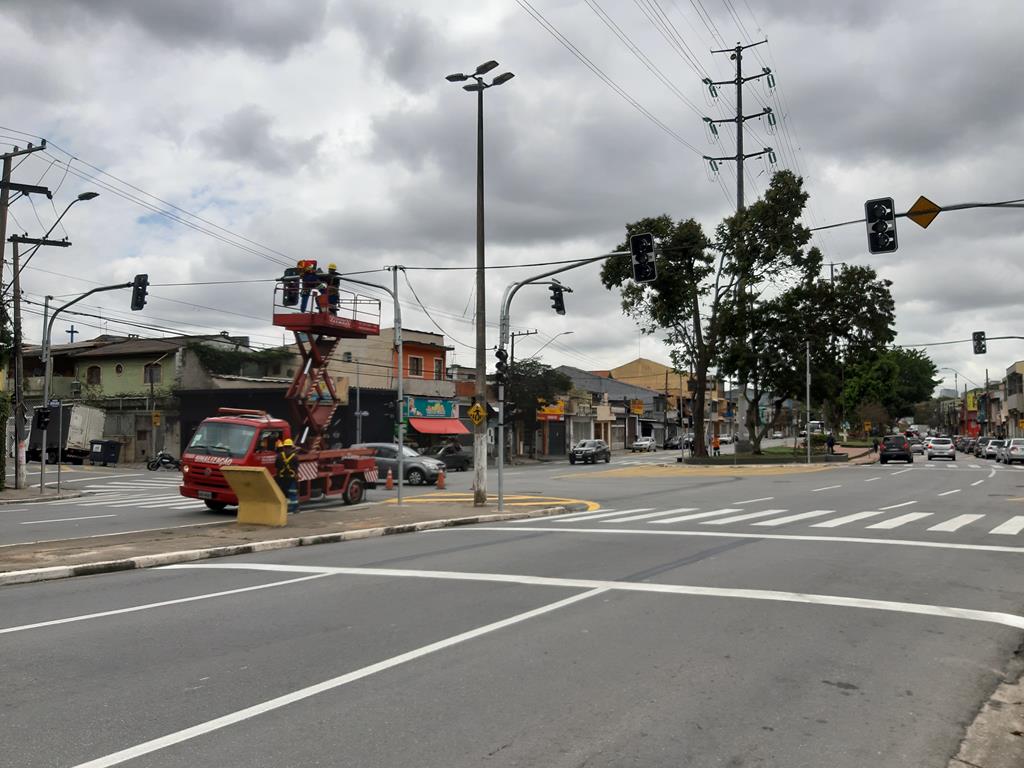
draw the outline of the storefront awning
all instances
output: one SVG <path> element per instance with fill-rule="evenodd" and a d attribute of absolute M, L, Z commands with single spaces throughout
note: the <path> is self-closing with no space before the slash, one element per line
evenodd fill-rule
<path fill-rule="evenodd" d="M 453 418 L 410 418 L 409 422 L 413 429 L 423 434 L 451 435 L 462 434 L 469 434 L 469 430 L 460 420 Z"/>

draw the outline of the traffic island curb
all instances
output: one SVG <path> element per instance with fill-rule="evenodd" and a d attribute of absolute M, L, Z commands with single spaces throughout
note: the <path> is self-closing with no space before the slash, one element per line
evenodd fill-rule
<path fill-rule="evenodd" d="M 71 491 L 50 495 L 35 495 L 30 497 L 20 498 L 4 498 L 0 497 L 0 506 L 36 503 L 72 499 L 81 497 L 86 494 L 80 491 Z M 4 493 L 0 490 L 0 494 Z"/>
<path fill-rule="evenodd" d="M 466 516 L 371 528 L 267 540 L 240 544 L 144 555 L 134 557 L 63 566 L 53 566 L 0 573 L 0 587 L 121 571 L 156 567 L 173 564 L 306 546 L 334 543 L 482 523 L 491 523 L 564 514 L 574 510 L 560 506 L 527 511 Z"/>

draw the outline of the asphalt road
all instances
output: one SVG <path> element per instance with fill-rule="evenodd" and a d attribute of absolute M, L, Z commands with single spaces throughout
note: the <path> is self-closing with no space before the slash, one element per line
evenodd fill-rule
<path fill-rule="evenodd" d="M 304 548 L 155 569 L 0 589 L 0 675 L 5 679 L 0 765 L 19 766 L 419 766 L 808 766 L 946 766 L 966 726 L 1008 668 L 1023 636 L 1020 559 L 1024 554 L 1024 473 L 982 461 L 909 466 L 845 467 L 816 472 L 684 477 L 658 466 L 540 467 L 527 480 L 598 499 L 601 511 Z"/>

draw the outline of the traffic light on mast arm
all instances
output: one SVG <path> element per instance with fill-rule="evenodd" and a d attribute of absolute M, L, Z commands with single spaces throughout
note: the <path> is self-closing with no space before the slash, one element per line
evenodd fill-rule
<path fill-rule="evenodd" d="M 566 315 L 563 293 L 567 291 L 571 292 L 571 289 L 565 288 L 564 286 L 552 284 L 553 285 L 549 285 L 549 289 L 552 293 L 551 299 L 552 301 L 552 308 L 560 315 Z"/>
<path fill-rule="evenodd" d="M 632 260 L 633 281 L 638 282 L 653 282 L 657 277 L 657 269 L 654 251 L 654 236 L 650 232 L 631 236 L 629 242 Z"/>
<path fill-rule="evenodd" d="M 500 347 L 495 350 L 495 355 L 496 361 L 495 365 L 496 373 L 496 382 L 499 384 L 506 384 L 508 381 L 508 375 L 509 371 L 508 364 L 508 352 L 504 349 Z"/>
<path fill-rule="evenodd" d="M 148 289 L 148 274 L 139 274 L 135 276 L 132 288 L 131 310 L 135 311 L 142 310 L 146 304 Z"/>
<path fill-rule="evenodd" d="M 974 354 L 985 354 L 987 351 L 986 331 L 977 331 L 972 333 L 973 350 Z"/>
<path fill-rule="evenodd" d="M 870 253 L 885 253 L 897 251 L 898 245 L 896 230 L 894 202 L 892 198 L 882 198 L 866 201 L 865 206 L 865 216 L 868 239 L 868 248 Z"/>

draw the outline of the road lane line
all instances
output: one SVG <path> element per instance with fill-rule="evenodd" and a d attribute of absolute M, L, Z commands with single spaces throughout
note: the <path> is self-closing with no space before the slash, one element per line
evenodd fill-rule
<path fill-rule="evenodd" d="M 552 516 L 552 520 L 555 516 L 561 521 L 573 520 L 582 516 L 588 516 L 596 513 L 605 512 L 610 512 L 613 510 L 603 509 L 598 509 L 596 510 L 590 510 L 562 515 Z M 525 522 L 522 520 L 516 520 L 508 522 L 512 523 L 518 523 Z M 529 521 L 529 518 L 525 520 Z"/>
<path fill-rule="evenodd" d="M 54 519 L 20 522 L 19 525 L 28 525 L 63 522 L 94 519 L 116 517 L 116 514 L 107 514 L 105 515 L 92 515 L 88 516 Z"/>
<path fill-rule="evenodd" d="M 721 515 L 725 515 L 741 511 L 739 508 L 724 508 L 715 510 L 665 519 L 655 520 L 651 521 L 652 524 L 657 524 L 661 525 L 687 521 L 697 519 L 701 519 Z"/>
<path fill-rule="evenodd" d="M 884 507 L 879 507 L 879 509 L 884 511 L 894 509 L 911 505 L 918 503 L 916 500 L 905 502 Z"/>
<path fill-rule="evenodd" d="M 937 494 L 939 497 L 947 496 L 953 494 L 958 493 L 962 490 L 960 489 L 956 489 L 948 491 Z"/>
<path fill-rule="evenodd" d="M 969 468 L 974 469 L 979 469 L 980 467 L 980 465 L 976 464 L 968 464 Z"/>
<path fill-rule="evenodd" d="M 971 486 L 976 486 L 984 482 L 984 479 L 982 479 L 971 483 Z"/>
<path fill-rule="evenodd" d="M 607 519 L 602 522 L 607 523 L 632 522 L 634 521 L 675 514 L 686 512 L 693 512 L 699 508 L 678 508 L 674 509 L 661 511 L 618 518 Z"/>
<path fill-rule="evenodd" d="M 843 485 L 832 485 L 816 489 L 812 489 L 811 493 L 812 492 L 818 492 L 832 489 L 841 488 Z"/>
<path fill-rule="evenodd" d="M 865 482 L 870 482 L 878 480 L 881 477 L 877 476 L 876 477 L 865 479 Z"/>
<path fill-rule="evenodd" d="M 781 525 L 797 521 L 835 513 L 835 510 L 814 510 L 811 511 L 753 523 L 756 526 L 765 526 L 769 527 Z"/>
<path fill-rule="evenodd" d="M 963 527 L 984 517 L 984 514 L 963 514 L 954 517 L 944 522 L 928 528 L 929 531 L 949 532 L 953 532 Z"/>
<path fill-rule="evenodd" d="M 742 501 L 733 502 L 736 504 L 741 505 L 765 501 L 769 501 L 774 499 L 774 497 L 763 497 L 759 498 Z"/>
<path fill-rule="evenodd" d="M 1013 516 L 1003 523 L 990 531 L 989 534 L 1002 535 L 1015 535 L 1024 530 L 1024 516 Z"/>
<path fill-rule="evenodd" d="M 632 513 L 648 512 L 654 508 L 636 508 L 630 509 L 613 511 L 593 512 L 586 513 L 579 517 L 572 518 L 573 521 L 588 521 L 618 515 L 626 515 Z M 564 516 L 554 515 L 546 519 L 553 520 L 557 519 L 560 520 L 565 519 Z"/>
<path fill-rule="evenodd" d="M 809 543 L 845 543 L 900 546 L 926 548 L 1003 553 L 1024 556 L 1024 547 L 1000 545 L 965 544 L 919 540 L 890 539 L 882 537 L 844 537 L 817 535 L 755 533 L 744 533 L 729 531 L 680 530 L 636 528 L 567 528 L 539 527 L 513 528 L 482 525 L 478 526 L 464 526 L 457 529 L 437 529 L 429 533 L 449 533 L 455 530 L 473 532 L 511 532 L 522 531 L 573 534 L 628 535 L 700 537 L 778 541 L 797 541 Z"/>
<path fill-rule="evenodd" d="M 871 529 L 890 530 L 908 523 L 928 517 L 933 513 L 926 513 L 918 512 L 916 513 L 909 513 L 887 520 L 867 526 L 866 528 Z"/>
<path fill-rule="evenodd" d="M 989 473 L 987 477 L 989 479 L 990 479 L 995 476 L 996 472 L 995 468 L 992 468 Z"/>
<path fill-rule="evenodd" d="M 885 513 L 881 511 L 862 511 L 837 518 L 817 523 L 810 525 L 813 527 L 834 528 L 852 522 L 883 514 Z"/>
<path fill-rule="evenodd" d="M 738 515 L 721 519 L 707 520 L 700 523 L 703 525 L 728 524 L 774 515 L 788 511 L 785 509 L 770 509 L 766 510 Z"/>
<path fill-rule="evenodd" d="M 908 472 L 913 471 L 913 468 L 907 468 L 905 469 L 890 473 L 890 476 L 894 476 L 902 474 Z"/>
<path fill-rule="evenodd" d="M 227 727 L 337 688 L 473 639 L 557 610 L 609 591 L 608 587 L 597 587 L 572 596 L 420 647 L 353 671 L 228 714 L 78 765 L 74 768 L 108 768 Z M 961 618 L 975 618 L 964 614 Z"/>
<path fill-rule="evenodd" d="M 233 595 L 288 585 L 320 578 L 328 574 L 315 573 L 315 574 L 274 582 L 174 599 L 99 612 L 79 615 L 22 625 L 0 628 L 0 635 L 16 633 L 36 629 L 61 625 L 160 608 L 175 605 Z"/>

